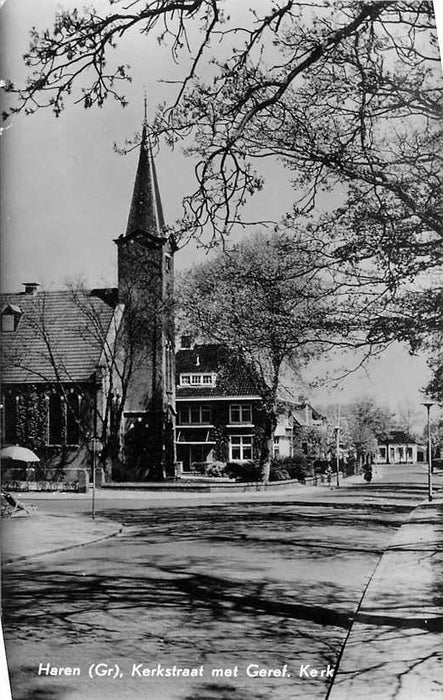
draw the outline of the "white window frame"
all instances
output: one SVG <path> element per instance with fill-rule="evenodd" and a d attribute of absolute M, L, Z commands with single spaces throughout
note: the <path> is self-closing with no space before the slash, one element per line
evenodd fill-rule
<path fill-rule="evenodd" d="M 193 404 L 188 406 L 179 408 L 179 425 L 210 425 L 212 420 L 212 411 L 211 406 L 203 405 L 197 405 Z M 210 411 L 209 420 L 203 421 L 203 409 L 206 409 Z M 199 420 L 197 421 L 192 420 L 192 411 L 196 411 L 197 409 L 199 413 Z M 187 413 L 188 421 L 183 421 L 182 417 L 186 411 Z"/>
<path fill-rule="evenodd" d="M 204 387 L 214 386 L 215 382 L 216 375 L 212 373 L 206 372 L 208 373 L 186 373 L 180 374 L 180 385 L 183 386 L 206 386 Z"/>
<path fill-rule="evenodd" d="M 249 461 L 253 459 L 253 435 L 231 435 L 229 438 L 229 457 L 230 461 L 237 462 L 244 462 Z M 233 452 L 233 448 L 238 448 L 240 457 L 234 457 Z M 245 457 L 245 451 L 250 449 L 250 456 Z M 232 443 L 234 439 L 236 442 Z"/>
<path fill-rule="evenodd" d="M 235 404 L 230 404 L 229 409 L 229 420 L 230 424 L 234 424 L 238 425 L 243 424 L 252 424 L 252 405 L 244 403 L 237 403 Z M 232 415 L 233 409 L 238 409 L 239 415 L 239 420 L 234 420 Z M 248 413 L 248 417 L 244 419 L 243 413 L 246 409 Z"/>
<path fill-rule="evenodd" d="M 14 332 L 16 327 L 16 319 L 14 314 L 10 313 L 3 313 L 1 319 L 1 332 Z"/>

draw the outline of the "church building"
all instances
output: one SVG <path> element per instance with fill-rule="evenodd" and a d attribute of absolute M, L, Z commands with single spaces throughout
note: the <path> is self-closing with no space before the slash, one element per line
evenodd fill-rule
<path fill-rule="evenodd" d="M 23 292 L 1 294 L 2 372 L 1 432 L 3 445 L 18 444 L 33 449 L 52 476 L 62 475 L 81 467 L 91 466 L 93 458 L 99 456 L 108 476 L 119 480 L 158 479 L 172 474 L 175 460 L 175 382 L 173 294 L 175 240 L 167 233 L 152 150 L 144 122 L 139 152 L 138 164 L 126 231 L 116 239 L 118 262 L 118 287 L 114 289 L 67 289 L 60 291 L 44 291 L 35 283 L 26 283 Z"/>

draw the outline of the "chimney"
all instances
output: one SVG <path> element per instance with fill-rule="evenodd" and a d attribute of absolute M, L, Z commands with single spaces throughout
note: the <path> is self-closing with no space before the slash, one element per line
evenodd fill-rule
<path fill-rule="evenodd" d="M 24 294 L 29 295 L 36 296 L 37 294 L 38 288 L 41 284 L 34 282 L 29 282 L 25 283 L 21 283 L 25 286 Z"/>

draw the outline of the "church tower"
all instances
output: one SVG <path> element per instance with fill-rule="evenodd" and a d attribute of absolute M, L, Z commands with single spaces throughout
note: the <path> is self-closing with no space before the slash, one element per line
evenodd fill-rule
<path fill-rule="evenodd" d="M 175 240 L 166 231 L 159 187 L 151 145 L 147 133 L 145 116 L 139 152 L 138 164 L 126 231 L 116 241 L 118 248 L 118 288 L 119 302 L 124 305 L 122 340 L 122 372 L 126 389 L 123 433 L 123 460 L 132 478 L 157 480 L 166 475 L 173 475 L 174 457 L 175 376 L 173 291 L 174 275 L 173 257 L 176 250 Z"/>

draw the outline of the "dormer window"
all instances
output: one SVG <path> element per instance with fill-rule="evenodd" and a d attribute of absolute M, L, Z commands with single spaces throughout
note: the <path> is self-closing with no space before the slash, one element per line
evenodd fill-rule
<path fill-rule="evenodd" d="M 212 373 L 194 373 L 190 374 L 180 374 L 180 386 L 188 386 L 190 385 L 195 386 L 214 386 L 216 381 L 216 374 Z"/>
<path fill-rule="evenodd" d="M 7 304 L 2 311 L 1 316 L 1 328 L 2 332 L 14 332 L 17 330 L 20 319 L 23 313 L 20 307 L 11 304 Z"/>

